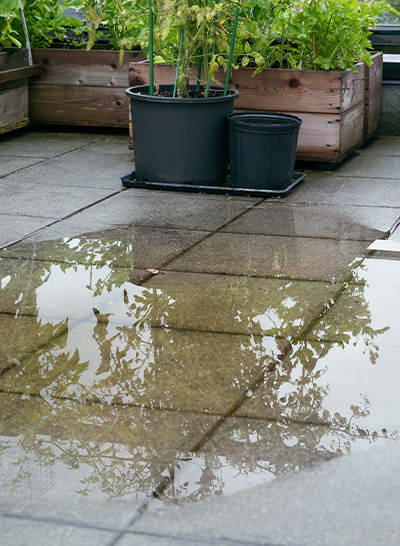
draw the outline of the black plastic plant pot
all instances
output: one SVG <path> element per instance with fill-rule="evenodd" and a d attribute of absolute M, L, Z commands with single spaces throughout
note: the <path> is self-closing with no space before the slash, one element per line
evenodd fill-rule
<path fill-rule="evenodd" d="M 233 113 L 228 116 L 230 149 L 230 170 L 231 186 L 236 187 L 275 190 L 283 190 L 292 184 L 299 128 L 302 122 L 299 118 L 291 115 L 261 112 L 252 112 L 250 113 Z"/>
<path fill-rule="evenodd" d="M 166 183 L 219 185 L 226 181 L 229 152 L 228 126 L 227 117 L 233 110 L 234 101 L 239 93 L 235 90 L 229 90 L 228 95 L 223 97 L 223 91 L 217 90 L 217 96 L 193 98 L 175 98 L 163 96 L 148 96 L 149 86 L 139 86 L 126 89 L 126 94 L 130 99 L 136 179 L 140 180 Z M 159 93 L 169 92 L 173 90 L 173 85 L 160 85 Z M 195 90 L 195 86 L 190 86 L 190 90 Z"/>

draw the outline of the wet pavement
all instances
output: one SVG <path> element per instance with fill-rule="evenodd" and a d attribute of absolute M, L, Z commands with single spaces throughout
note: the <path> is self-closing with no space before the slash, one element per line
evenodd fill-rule
<path fill-rule="evenodd" d="M 5 544 L 116 545 L 251 544 L 272 546 L 398 544 L 400 540 L 399 510 L 400 344 L 400 186 L 397 173 L 400 160 L 400 137 L 377 137 L 333 173 L 307 171 L 306 180 L 285 198 L 264 199 L 124 189 L 119 178 L 134 169 L 134 159 L 125 135 L 102 132 L 41 130 L 5 136 L 0 141 L 0 371 L 0 535 Z"/>

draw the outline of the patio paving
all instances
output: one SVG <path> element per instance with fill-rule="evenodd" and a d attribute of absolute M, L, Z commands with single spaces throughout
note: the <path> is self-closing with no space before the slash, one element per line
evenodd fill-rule
<path fill-rule="evenodd" d="M 306 179 L 286 197 L 266 199 L 125 189 L 119 178 L 134 169 L 134 157 L 125 134 L 111 131 L 32 128 L 0 138 L 0 371 L 0 534 L 5 543 L 23 546 L 85 544 L 108 546 L 210 544 L 275 546 L 399 544 L 399 425 L 400 229 L 399 138 L 376 137 L 334 172 L 306 172 Z"/>

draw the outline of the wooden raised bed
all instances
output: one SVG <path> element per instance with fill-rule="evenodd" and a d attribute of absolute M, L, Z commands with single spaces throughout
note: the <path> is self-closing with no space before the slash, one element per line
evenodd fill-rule
<path fill-rule="evenodd" d="M 29 66 L 27 51 L 22 49 L 11 49 L 0 52 L 0 134 L 26 126 L 30 123 L 28 98 L 29 94 L 29 78 L 38 75 L 40 71 L 40 66 Z"/>
<path fill-rule="evenodd" d="M 129 102 L 125 94 L 125 90 L 128 86 L 128 68 L 130 62 L 139 61 L 145 58 L 141 51 L 125 52 L 122 64 L 119 64 L 119 52 L 112 50 L 89 50 L 36 49 L 32 51 L 34 62 L 41 66 L 41 77 L 30 86 L 30 111 L 31 121 L 42 124 L 59 124 L 85 126 L 114 127 L 128 127 L 128 109 Z"/>
<path fill-rule="evenodd" d="M 279 69 L 267 69 L 253 77 L 253 68 L 241 68 L 233 72 L 229 83 L 241 92 L 235 103 L 235 110 L 240 111 L 250 110 L 283 112 L 293 114 L 302 119 L 302 124 L 299 135 L 296 160 L 313 161 L 324 163 L 339 163 L 362 144 L 364 128 L 365 76 L 365 64 L 359 63 L 356 72 L 349 70 L 341 72 L 308 71 Z M 144 63 L 131 63 L 129 69 L 129 86 L 139 85 L 148 83 L 148 65 Z M 170 66 L 161 65 L 156 67 L 155 78 L 157 84 L 172 83 L 173 72 Z M 223 83 L 224 74 L 217 72 L 217 79 Z"/>

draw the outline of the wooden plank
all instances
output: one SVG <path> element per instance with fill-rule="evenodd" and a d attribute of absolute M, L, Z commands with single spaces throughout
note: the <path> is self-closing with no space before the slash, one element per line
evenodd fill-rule
<path fill-rule="evenodd" d="M 5 132 L 11 130 L 10 127 L 17 125 L 29 123 L 28 94 L 28 85 L 0 92 L 0 131 Z"/>
<path fill-rule="evenodd" d="M 362 102 L 344 113 L 341 118 L 340 135 L 340 149 L 339 160 L 346 156 L 348 151 L 353 149 L 361 145 L 363 141 L 364 119 L 364 103 Z"/>
<path fill-rule="evenodd" d="M 74 86 L 39 85 L 35 83 L 30 86 L 29 104 L 31 122 L 50 124 L 59 124 L 93 126 L 110 127 L 128 127 L 128 108 L 129 100 L 125 95 L 124 89 L 118 88 Z"/>
<path fill-rule="evenodd" d="M 7 70 L 24 66 L 28 66 L 28 53 L 26 49 L 22 48 L 3 48 L 3 50 L 0 54 L 0 70 Z"/>
<path fill-rule="evenodd" d="M 278 105 L 281 112 L 303 112 L 334 113 L 343 111 L 364 100 L 364 64 L 359 64 L 357 73 L 349 69 L 343 72 L 329 71 L 331 72 L 303 70 L 267 69 L 253 77 L 254 69 L 245 67 L 233 71 L 230 80 L 230 84 L 239 90 L 240 96 L 235 102 L 235 106 L 240 109 L 265 110 L 269 111 L 276 110 Z M 148 63 L 143 63 L 129 65 L 130 75 L 130 86 L 148 84 Z M 156 78 L 159 84 L 174 83 L 174 70 L 168 65 L 159 65 L 155 68 L 157 74 Z M 226 75 L 221 71 L 217 71 L 215 78 L 223 84 Z"/>
<path fill-rule="evenodd" d="M 41 65 L 41 73 L 37 84 L 46 85 L 90 86 L 99 87 L 119 87 L 124 89 L 128 87 L 128 71 L 130 62 L 142 60 L 146 57 L 141 51 L 125 52 L 122 64 L 119 64 L 119 52 L 111 50 L 72 50 L 50 49 L 34 49 L 32 53 L 34 62 Z"/>
<path fill-rule="evenodd" d="M 359 63 L 356 65 L 357 69 L 357 73 L 350 69 L 342 72 L 342 89 L 341 112 L 344 112 L 349 109 L 354 107 L 357 104 L 364 101 L 365 89 L 365 63 Z"/>
<path fill-rule="evenodd" d="M 40 72 L 40 65 L 32 65 L 34 66 L 29 66 L 0 71 L 0 85 L 4 82 L 9 82 L 34 76 L 38 75 Z"/>
<path fill-rule="evenodd" d="M 19 129 L 23 127 L 27 126 L 31 123 L 30 122 L 28 118 L 26 118 L 17 123 L 8 125 L 4 127 L 0 125 L 0 134 L 2 134 Z"/>

